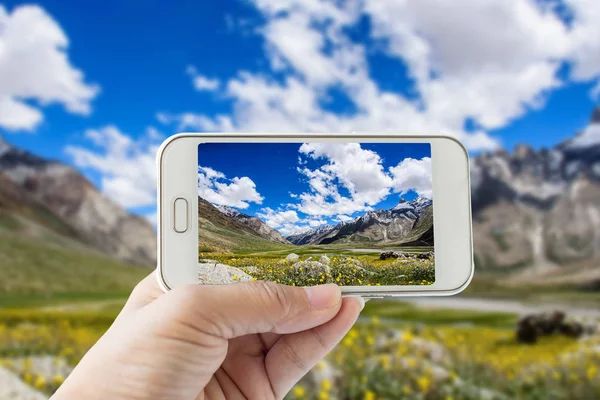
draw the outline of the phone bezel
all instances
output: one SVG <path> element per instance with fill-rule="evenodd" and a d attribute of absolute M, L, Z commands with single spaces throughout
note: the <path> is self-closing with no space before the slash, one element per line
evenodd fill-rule
<path fill-rule="evenodd" d="M 206 133 L 182 133 L 170 137 L 161 146 L 157 154 L 158 184 L 157 194 L 158 198 L 158 255 L 157 278 L 164 291 L 179 285 L 197 283 L 196 265 L 198 256 L 197 229 L 196 217 L 197 213 L 197 145 L 208 142 L 311 142 L 319 141 L 381 143 L 431 143 L 434 209 L 434 224 L 436 263 L 436 281 L 430 286 L 342 286 L 343 294 L 359 295 L 370 298 L 378 298 L 392 296 L 435 296 L 456 294 L 465 289 L 471 281 L 474 272 L 470 194 L 469 160 L 467 151 L 460 142 L 448 136 L 381 134 L 286 134 Z M 169 228 L 172 223 L 171 202 L 179 196 L 188 199 L 189 230 L 182 235 Z"/>

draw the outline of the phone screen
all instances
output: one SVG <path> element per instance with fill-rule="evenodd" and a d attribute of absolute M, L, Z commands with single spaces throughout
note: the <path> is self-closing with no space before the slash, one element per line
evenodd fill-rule
<path fill-rule="evenodd" d="M 430 143 L 352 143 L 311 142 L 307 143 L 206 143 L 198 145 L 198 277 L 201 284 L 220 284 L 258 280 L 272 281 L 293 286 L 306 286 L 330 283 L 346 286 L 429 285 L 435 281 L 435 266 L 431 149 Z"/>

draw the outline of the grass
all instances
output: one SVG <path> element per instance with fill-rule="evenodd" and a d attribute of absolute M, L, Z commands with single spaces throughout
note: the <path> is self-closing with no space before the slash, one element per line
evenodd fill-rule
<path fill-rule="evenodd" d="M 537 303 L 558 303 L 582 306 L 588 306 L 596 308 L 600 305 L 600 292 L 592 290 L 583 290 L 579 287 L 574 285 L 538 285 L 525 283 L 513 284 L 509 285 L 500 283 L 502 277 L 497 274 L 490 274 L 484 275 L 476 273 L 474 279 L 466 290 L 459 295 L 462 297 L 468 297 L 507 300 L 517 300 L 522 302 Z"/>
<path fill-rule="evenodd" d="M 80 251 L 68 250 L 49 244 L 45 244 L 39 240 L 18 235 L 0 234 L 0 272 L 2 276 L 0 283 L 0 307 L 36 306 L 61 302 L 76 302 L 82 299 L 94 300 L 125 297 L 137 283 L 151 271 L 147 268 L 127 265 L 91 251 Z"/>
<path fill-rule="evenodd" d="M 347 251 L 347 256 L 329 254 L 330 260 L 326 267 L 312 266 L 307 263 L 297 265 L 295 262 L 286 261 L 278 254 L 248 254 L 243 256 L 227 254 L 211 254 L 210 257 L 222 263 L 241 269 L 257 280 L 270 281 L 295 286 L 309 286 L 328 283 L 333 283 L 343 286 L 415 285 L 431 285 L 435 280 L 434 259 L 423 260 L 415 259 L 396 259 L 380 260 L 378 254 L 368 253 L 362 256 L 356 256 Z M 306 252 L 299 260 L 307 262 Z M 313 257 L 313 262 L 317 261 L 319 257 Z M 248 270 L 252 266 L 257 270 Z M 199 257 L 204 258 L 203 252 Z M 324 254 L 322 250 L 319 254 Z"/>
<path fill-rule="evenodd" d="M 524 345 L 515 342 L 513 328 L 516 317 L 508 314 L 419 309 L 397 301 L 369 301 L 359 322 L 332 352 L 294 387 L 287 399 L 396 399 L 481 399 L 485 393 L 495 393 L 495 398 L 562 399 L 579 398 L 599 398 L 600 354 L 592 351 L 599 344 L 597 340 L 579 341 L 559 336 L 544 338 L 534 345 Z M 0 364 L 12 370 L 26 382 L 47 394 L 52 394 L 64 380 L 63 364 L 75 365 L 111 324 L 118 311 L 51 311 L 40 309 L 36 310 L 0 310 Z M 35 360 L 39 356 L 54 357 L 53 370 L 38 369 Z"/>
<path fill-rule="evenodd" d="M 487 327 L 506 328 L 510 328 L 514 326 L 518 318 L 516 315 L 510 313 L 488 312 L 484 312 L 464 310 L 425 308 L 417 307 L 401 301 L 375 301 L 371 300 L 366 305 L 361 314 L 362 318 L 373 317 L 377 317 L 389 323 L 401 324 L 412 323 L 428 325 L 467 325 Z"/>

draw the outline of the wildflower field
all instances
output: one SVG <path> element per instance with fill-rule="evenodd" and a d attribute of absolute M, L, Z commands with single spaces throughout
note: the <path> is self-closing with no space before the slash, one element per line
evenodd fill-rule
<path fill-rule="evenodd" d="M 518 344 L 513 337 L 514 316 L 418 309 L 398 302 L 382 302 L 370 301 L 363 312 L 363 317 L 326 359 L 319 363 L 289 394 L 288 399 L 562 399 L 600 399 L 600 339 L 596 336 L 574 339 L 557 336 L 544 338 L 534 345 Z M 0 364 L 40 391 L 50 394 L 58 387 L 87 350 L 109 326 L 116 315 L 117 309 L 113 306 L 106 310 L 68 311 L 28 310 L 0 310 Z"/>
<path fill-rule="evenodd" d="M 435 261 L 433 257 L 425 259 L 412 258 L 379 260 L 379 254 L 366 254 L 362 255 L 346 254 L 327 254 L 327 269 L 311 271 L 311 263 L 318 263 L 324 253 L 321 249 L 321 253 L 310 253 L 304 254 L 296 261 L 288 261 L 278 253 L 248 254 L 244 255 L 211 253 L 210 255 L 200 253 L 200 260 L 209 257 L 214 261 L 241 269 L 257 280 L 271 281 L 289 285 L 304 286 L 332 283 L 344 286 L 414 285 L 431 285 L 435 280 Z"/>

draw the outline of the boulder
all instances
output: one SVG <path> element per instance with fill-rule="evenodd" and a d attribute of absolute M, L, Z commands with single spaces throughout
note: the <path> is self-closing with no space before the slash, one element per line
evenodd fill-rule
<path fill-rule="evenodd" d="M 232 283 L 252 281 L 252 277 L 240 269 L 223 264 L 215 263 L 217 264 L 209 263 L 198 263 L 198 276 L 200 284 L 227 284 Z"/>
<path fill-rule="evenodd" d="M 253 266 L 249 266 L 247 267 L 243 267 L 243 270 L 248 273 L 253 273 L 255 274 L 260 272 L 260 271 L 257 267 Z"/>
<path fill-rule="evenodd" d="M 217 264 L 218 262 L 217 260 L 211 259 L 200 259 L 199 261 L 200 263 Z"/>
<path fill-rule="evenodd" d="M 299 256 L 298 255 L 294 253 L 290 253 L 285 259 L 286 261 L 291 262 L 295 262 L 299 260 Z"/>
<path fill-rule="evenodd" d="M 430 251 L 429 252 L 415 253 L 413 257 L 417 259 L 425 260 L 429 260 L 433 258 L 434 257 L 434 253 Z"/>
<path fill-rule="evenodd" d="M 530 344 L 536 343 L 539 337 L 558 334 L 570 337 L 577 338 L 581 337 L 584 333 L 584 327 L 580 322 L 568 320 L 565 313 L 561 311 L 553 311 L 544 313 L 525 315 L 518 323 L 516 329 L 516 338 L 518 342 Z"/>
<path fill-rule="evenodd" d="M 386 260 L 390 258 L 392 258 L 396 259 L 402 256 L 402 253 L 400 253 L 392 251 L 385 251 L 380 254 L 380 260 Z"/>
<path fill-rule="evenodd" d="M 326 274 L 324 273 L 330 272 L 330 267 L 322 263 L 316 261 L 312 261 L 308 260 L 310 261 L 297 262 L 293 265 L 293 269 L 298 273 L 303 273 L 308 275 L 312 277 L 320 274 L 321 273 Z M 299 269 L 302 268 L 302 271 Z"/>

